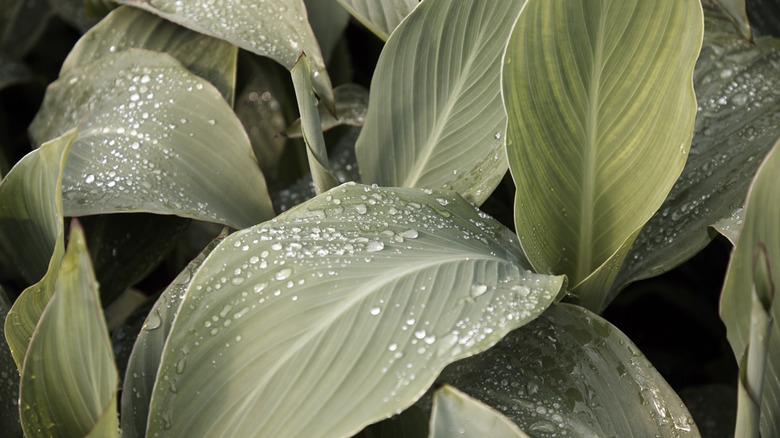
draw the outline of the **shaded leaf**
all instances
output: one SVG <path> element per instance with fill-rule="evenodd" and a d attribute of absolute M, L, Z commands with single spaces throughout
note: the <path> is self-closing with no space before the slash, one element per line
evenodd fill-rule
<path fill-rule="evenodd" d="M 0 38 L 0 51 L 12 58 L 22 58 L 37 43 L 44 32 L 52 13 L 48 0 L 16 0 L 8 3 L 8 7 L 12 9 L 11 15 L 6 23 L 1 27 L 2 31 Z"/>
<path fill-rule="evenodd" d="M 111 0 L 84 0 L 85 15 L 91 19 L 100 19 L 104 17 L 108 14 L 113 10 L 118 7 L 118 4 Z"/>
<path fill-rule="evenodd" d="M 1 90 L 9 86 L 24 82 L 30 81 L 34 76 L 27 66 L 20 62 L 12 59 L 0 54 L 0 90 Z"/>
<path fill-rule="evenodd" d="M 338 4 L 337 0 L 304 0 L 309 23 L 315 35 L 326 63 L 329 62 L 337 42 L 341 36 L 349 20 L 350 14 Z"/>
<path fill-rule="evenodd" d="M 369 29 L 383 40 L 387 40 L 390 35 L 400 23 L 422 0 L 338 0 L 350 13 Z"/>
<path fill-rule="evenodd" d="M 0 327 L 0 428 L 6 438 L 16 438 L 22 436 L 22 429 L 19 416 L 19 386 L 20 376 L 12 355 L 5 338 L 3 327 Z M 11 305 L 5 292 L 0 285 L 0 321 L 4 321 L 11 307 Z"/>
<path fill-rule="evenodd" d="M 325 106 L 320 103 L 317 107 L 321 124 L 322 130 L 326 131 L 334 127 L 343 125 L 354 126 L 362 126 L 364 121 L 368 105 L 369 97 L 368 90 L 357 84 L 345 84 L 334 88 L 336 114 L 338 118 L 334 117 Z M 300 118 L 289 126 L 284 132 L 289 138 L 297 138 L 302 136 Z"/>
<path fill-rule="evenodd" d="M 184 293 L 163 354 L 151 402 L 148 436 L 250 436 L 262 431 L 263 436 L 347 436 L 414 403 L 446 364 L 486 349 L 510 330 L 528 322 L 550 304 L 563 284 L 563 278 L 538 275 L 527 270 L 519 247 L 511 232 L 464 200 L 448 192 L 426 192 L 413 189 L 378 189 L 347 183 L 278 216 L 272 221 L 232 234 L 202 264 Z"/>
<path fill-rule="evenodd" d="M 398 437 L 411 438 L 427 438 L 429 429 L 428 422 L 428 417 L 423 410 L 414 405 L 392 417 L 371 425 L 367 427 L 353 438 L 394 438 Z"/>
<path fill-rule="evenodd" d="M 62 65 L 60 76 L 65 76 L 80 67 L 110 54 L 133 48 L 140 48 L 167 53 L 177 59 L 193 73 L 211 82 L 232 106 L 235 90 L 237 59 L 237 48 L 227 42 L 198 33 L 157 17 L 147 12 L 127 6 L 122 6 L 111 13 L 85 34 L 76 44 Z"/>
<path fill-rule="evenodd" d="M 49 0 L 52 11 L 64 21 L 77 29 L 81 32 L 85 32 L 98 22 L 97 17 L 88 17 L 85 7 L 85 0 Z"/>
<path fill-rule="evenodd" d="M 487 2 L 472 0 L 463 1 L 431 0 L 422 3 L 403 23 L 389 40 L 381 54 L 372 81 L 369 107 L 364 126 L 356 146 L 356 151 L 362 182 L 387 186 L 441 188 L 452 189 L 478 204 L 484 202 L 506 173 L 507 165 L 503 150 L 506 120 L 500 97 L 500 59 L 513 24 L 522 6 L 522 1 Z"/>
<path fill-rule="evenodd" d="M 780 37 L 780 1 L 776 0 L 746 0 L 747 15 L 752 29 L 757 35 L 771 35 L 776 37 Z"/>
<path fill-rule="evenodd" d="M 307 20 L 303 0 L 278 0 L 262 2 L 247 2 L 239 0 L 221 0 L 210 2 L 185 2 L 177 0 L 119 0 L 119 2 L 143 9 L 186 27 L 227 41 L 239 47 L 262 56 L 271 57 L 291 71 L 302 51 L 308 55 L 312 70 L 312 81 L 320 97 L 332 107 L 333 97 L 332 88 L 319 47 Z"/>
<path fill-rule="evenodd" d="M 745 0 L 714 0 L 729 16 L 737 29 L 744 38 L 749 41 L 753 41 L 753 37 L 752 33 L 746 12 Z"/>
<path fill-rule="evenodd" d="M 730 217 L 724 218 L 717 221 L 712 227 L 716 231 L 728 239 L 732 245 L 736 245 L 740 231 L 744 222 L 744 208 L 739 208 L 734 211 Z"/>
<path fill-rule="evenodd" d="M 698 437 L 699 433 L 690 415 L 678 397 L 657 371 L 627 337 L 605 320 L 581 307 L 568 304 L 556 304 L 527 326 L 513 332 L 487 352 L 451 365 L 442 372 L 438 382 L 450 384 L 491 406 L 496 407 L 528 433 L 539 438 L 558 436 L 587 437 L 596 436 L 635 437 Z"/>
<path fill-rule="evenodd" d="M 687 156 L 697 107 L 691 80 L 702 37 L 702 14 L 699 2 L 613 2 L 584 5 L 577 2 L 555 3 L 538 0 L 529 0 L 516 24 L 504 56 L 503 95 L 508 114 L 507 147 L 510 167 L 517 189 L 515 204 L 515 224 L 523 248 L 537 272 L 566 274 L 587 307 L 601 311 L 609 285 L 637 233 L 659 207 L 682 170 Z"/>
<path fill-rule="evenodd" d="M 35 144 L 73 126 L 81 126 L 71 152 L 63 181 L 64 208 L 67 215 L 83 215 L 126 211 L 170 214 L 226 224 L 235 228 L 244 228 L 272 217 L 273 213 L 262 173 L 258 168 L 248 140 L 239 120 L 211 84 L 190 73 L 169 55 L 137 49 L 128 49 L 99 59 L 69 72 L 49 86 L 42 107 L 29 129 Z"/>
<path fill-rule="evenodd" d="M 770 319 L 777 321 L 780 316 L 780 302 L 765 299 L 771 294 L 761 292 L 760 284 L 755 281 L 756 267 L 768 263 L 768 269 L 758 278 L 773 279 L 780 278 L 780 201 L 777 189 L 780 184 L 780 141 L 778 141 L 762 163 L 754 179 L 747 198 L 744 215 L 744 223 L 727 271 L 721 299 L 721 316 L 726 326 L 729 341 L 736 357 L 741 359 L 750 341 L 752 349 L 761 350 L 757 361 L 753 359 L 748 351 L 748 367 L 762 365 L 758 362 L 767 354 L 765 376 L 747 388 L 751 395 L 763 392 L 761 400 L 761 436 L 774 436 L 780 433 L 780 335 L 777 323 L 762 330 L 758 325 L 763 319 L 766 326 L 766 317 L 760 317 L 768 311 Z M 763 256 L 756 257 L 756 249 L 759 244 L 765 248 Z M 742 371 L 747 379 L 751 379 L 750 368 Z M 763 342 L 768 342 L 764 351 Z M 753 286 L 757 292 L 751 293 Z M 768 334 L 762 334 L 765 329 Z"/>
<path fill-rule="evenodd" d="M 661 207 L 643 229 L 634 244 L 612 287 L 608 301 L 630 282 L 660 274 L 676 267 L 696 254 L 708 244 L 712 237 L 707 228 L 722 219 L 731 217 L 743 207 L 749 184 L 760 162 L 780 135 L 780 69 L 780 41 L 773 38 L 757 38 L 753 46 L 738 35 L 729 21 L 717 8 L 706 8 L 704 45 L 694 73 L 694 82 L 699 106 L 691 149 L 685 168 Z"/>
<path fill-rule="evenodd" d="M 448 385 L 446 385 L 434 393 L 431 423 L 431 438 L 459 436 L 479 438 L 484 437 L 510 437 L 527 438 L 528 436 L 523 432 L 510 420 L 494 409 Z"/>
<path fill-rule="evenodd" d="M 115 401 L 117 392 L 118 376 L 114 365 L 110 342 L 97 288 L 84 238 L 79 226 L 75 225 L 71 231 L 68 248 L 63 260 L 52 297 L 45 309 L 32 337 L 24 363 L 20 388 L 21 417 L 26 436 L 86 436 L 95 426 L 108 433 L 100 436 L 118 436 L 118 420 Z"/>
<path fill-rule="evenodd" d="M 62 207 L 61 184 L 67 156 L 77 132 L 71 131 L 61 137 L 43 145 L 20 160 L 0 184 L 0 239 L 7 248 L 23 248 L 23 251 L 12 251 L 16 264 L 29 281 L 39 281 L 23 291 L 10 310 L 4 324 L 5 336 L 17 366 L 20 371 L 30 339 L 40 317 L 52 294 L 64 251 L 64 228 Z"/>

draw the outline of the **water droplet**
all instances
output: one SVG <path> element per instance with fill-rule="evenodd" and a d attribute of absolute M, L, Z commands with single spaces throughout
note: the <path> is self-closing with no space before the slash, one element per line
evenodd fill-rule
<path fill-rule="evenodd" d="M 414 336 L 418 339 L 424 339 L 426 336 L 426 331 L 423 329 L 422 329 L 414 332 Z"/>
<path fill-rule="evenodd" d="M 159 313 L 158 309 L 155 308 L 153 312 L 151 312 L 145 324 L 144 325 L 144 329 L 148 331 L 154 330 L 160 327 L 162 322 Z"/>
<path fill-rule="evenodd" d="M 95 180 L 95 176 L 92 174 L 90 174 L 86 176 L 85 181 L 88 184 L 90 184 L 94 182 Z"/>
<path fill-rule="evenodd" d="M 241 284 L 246 280 L 242 277 L 234 277 L 233 279 L 232 277 L 231 283 L 234 285 L 239 285 Z"/>
<path fill-rule="evenodd" d="M 380 251 L 384 248 L 384 244 L 382 242 L 378 241 L 370 241 L 366 246 L 366 251 L 371 252 L 376 252 Z"/>
<path fill-rule="evenodd" d="M 482 284 L 473 284 L 471 287 L 471 296 L 474 298 L 478 297 L 485 293 L 488 289 L 486 285 Z"/>
<path fill-rule="evenodd" d="M 440 205 L 445 206 L 449 203 L 448 202 L 446 199 L 442 198 L 436 198 L 436 200 Z"/>
<path fill-rule="evenodd" d="M 176 367 L 176 371 L 178 374 L 182 374 L 185 369 L 186 365 L 186 357 L 187 356 L 183 357 L 177 362 Z"/>
<path fill-rule="evenodd" d="M 275 278 L 278 280 L 284 280 L 288 278 L 289 278 L 292 273 L 292 269 L 290 268 L 284 268 L 279 271 L 275 274 Z"/>
<path fill-rule="evenodd" d="M 388 350 L 391 351 L 396 351 L 398 347 L 398 344 L 396 343 L 391 343 L 390 345 L 389 343 Z"/>
<path fill-rule="evenodd" d="M 355 207 L 356 211 L 361 215 L 366 213 L 367 212 L 367 208 L 365 204 L 359 203 L 361 204 L 356 204 Z"/>
<path fill-rule="evenodd" d="M 501 139 L 501 132 L 497 132 L 494 134 L 494 138 L 497 140 Z"/>
<path fill-rule="evenodd" d="M 370 314 L 375 316 L 380 314 L 381 310 L 381 308 L 377 306 L 378 307 L 372 307 L 369 312 Z"/>
<path fill-rule="evenodd" d="M 405 238 L 413 239 L 417 238 L 419 234 L 417 230 L 413 229 L 409 229 L 398 234 L 402 237 Z"/>

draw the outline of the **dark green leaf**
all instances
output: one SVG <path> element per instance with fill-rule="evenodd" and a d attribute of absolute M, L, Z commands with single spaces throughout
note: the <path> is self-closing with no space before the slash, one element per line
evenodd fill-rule
<path fill-rule="evenodd" d="M 338 117 L 334 117 L 322 103 L 318 104 L 318 111 L 323 132 L 335 127 L 341 125 L 356 126 L 362 126 L 364 121 L 368 105 L 369 97 L 368 90 L 357 84 L 345 84 L 334 88 L 336 113 Z M 287 137 L 296 138 L 302 136 L 300 118 L 284 130 Z"/>

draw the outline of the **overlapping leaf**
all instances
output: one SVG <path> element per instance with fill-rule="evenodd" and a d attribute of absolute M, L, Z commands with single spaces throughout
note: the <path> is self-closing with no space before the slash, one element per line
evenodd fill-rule
<path fill-rule="evenodd" d="M 373 77 L 368 112 L 355 149 L 363 183 L 376 183 L 382 186 L 448 188 L 479 204 L 488 197 L 506 172 L 507 166 L 503 150 L 505 119 L 500 96 L 500 58 L 513 24 L 523 4 L 521 0 L 496 2 L 431 0 L 423 3 L 406 19 L 383 49 Z"/>
<path fill-rule="evenodd" d="M 401 22 L 418 4 L 422 0 L 338 0 L 350 13 L 369 29 L 382 39 L 387 40 L 390 35 Z"/>
<path fill-rule="evenodd" d="M 318 112 L 321 123 L 322 130 L 326 131 L 334 127 L 342 125 L 355 126 L 362 126 L 364 121 L 368 105 L 369 95 L 368 90 L 357 84 L 345 84 L 334 88 L 336 114 L 337 118 L 332 115 L 324 105 L 318 103 Z M 285 134 L 291 138 L 302 137 L 300 118 L 285 129 Z"/>
<path fill-rule="evenodd" d="M 21 417 L 26 436 L 85 436 L 96 429 L 102 437 L 118 437 L 118 420 L 116 406 L 118 375 L 114 364 L 109 337 L 91 264 L 83 235 L 79 227 L 74 226 L 70 236 L 68 250 L 63 259 L 53 295 L 46 307 L 34 332 L 25 358 L 20 389 Z"/>
<path fill-rule="evenodd" d="M 457 196 L 443 192 L 427 193 L 413 189 L 382 189 L 350 184 L 332 189 L 266 223 L 232 234 L 211 253 L 188 285 L 166 343 L 151 402 L 148 436 L 345 436 L 406 407 L 419 398 L 445 364 L 488 348 L 511 329 L 529 322 L 553 301 L 564 280 L 528 272 L 519 247 L 511 232 Z"/>
<path fill-rule="evenodd" d="M 119 2 L 143 9 L 196 31 L 222 39 L 251 52 L 272 58 L 291 70 L 302 52 L 305 52 L 312 67 L 312 80 L 319 96 L 332 108 L 333 106 L 333 91 L 319 47 L 307 20 L 303 0 L 272 0 L 257 2 L 249 2 L 238 0 L 219 0 L 204 2 L 172 0 L 119 0 Z"/>
<path fill-rule="evenodd" d="M 491 406 L 496 407 L 528 433 L 537 438 L 568 436 L 575 437 L 610 436 L 630 438 L 659 437 L 698 437 L 699 433 L 689 413 L 673 390 L 650 363 L 625 335 L 600 317 L 580 307 L 567 304 L 556 304 L 528 325 L 509 334 L 505 339 L 483 354 L 455 363 L 443 371 L 439 381 L 450 384 Z"/>
<path fill-rule="evenodd" d="M 0 428 L 6 437 L 11 438 L 22 437 L 22 430 L 19 415 L 19 372 L 4 336 L 4 329 L 0 326 L 0 362 Z M 5 292 L 0 286 L 0 321 L 4 321 L 11 307 L 11 305 Z"/>
<path fill-rule="evenodd" d="M 753 39 L 752 33 L 746 12 L 745 0 L 715 0 L 729 16 L 740 33 L 745 39 L 752 41 Z"/>
<path fill-rule="evenodd" d="M 771 37 L 759 37 L 752 45 L 739 36 L 727 18 L 715 8 L 705 8 L 706 28 L 703 48 L 694 73 L 694 82 L 699 107 L 690 154 L 682 174 L 659 210 L 641 231 L 617 277 L 608 301 L 630 282 L 666 272 L 687 260 L 707 245 L 711 239 L 708 227 L 735 215 L 742 209 L 749 184 L 759 164 L 780 134 L 780 71 L 776 67 L 780 61 L 780 41 Z"/>
<path fill-rule="evenodd" d="M 755 275 L 759 270 L 757 264 L 768 263 L 768 276 L 775 281 L 773 288 L 777 290 L 777 280 L 780 276 L 780 199 L 777 188 L 780 184 L 780 142 L 778 142 L 761 165 L 750 189 L 745 209 L 744 224 L 732 256 L 726 276 L 721 303 L 721 316 L 727 328 L 728 338 L 736 357 L 741 358 L 745 352 L 756 324 L 752 315 L 753 305 L 753 285 L 756 284 Z M 774 436 L 780 433 L 780 369 L 780 329 L 777 322 L 780 317 L 780 300 L 775 299 L 770 303 L 769 319 L 774 320 L 767 342 L 766 370 L 763 382 L 763 397 L 760 402 L 761 412 L 761 436 Z M 758 257 L 757 251 L 759 247 L 763 248 L 763 256 Z M 751 348 L 759 348 L 759 345 L 751 345 Z"/>
<path fill-rule="evenodd" d="M 320 47 L 323 57 L 327 63 L 330 59 L 337 43 L 347 25 L 350 16 L 348 12 L 338 4 L 337 0 L 304 0 L 307 12 L 308 20 Z"/>
<path fill-rule="evenodd" d="M 698 2 L 661 1 L 657 2 L 626 1 L 590 3 L 529 0 L 516 24 L 504 58 L 503 95 L 508 114 L 507 145 L 510 166 L 517 188 L 515 211 L 516 228 L 526 254 L 538 272 L 567 274 L 588 307 L 601 309 L 606 289 L 638 231 L 659 207 L 682 170 L 688 151 L 697 107 L 691 80 L 702 37 L 702 11 Z"/>
<path fill-rule="evenodd" d="M 449 386 L 445 386 L 434 393 L 433 409 L 431 419 L 431 438 L 442 438 L 458 436 L 478 438 L 483 437 L 504 437 L 529 438 L 517 426 L 501 414 L 490 407 Z"/>
<path fill-rule="evenodd" d="M 29 129 L 34 142 L 38 143 L 74 126 L 81 127 L 71 151 L 63 181 L 64 208 L 67 216 L 127 211 L 171 214 L 226 224 L 236 228 L 244 228 L 272 217 L 273 213 L 263 176 L 256 164 L 249 142 L 241 124 L 219 93 L 211 84 L 190 73 L 169 55 L 137 49 L 130 49 L 106 56 L 68 72 L 49 87 L 43 105 Z"/>

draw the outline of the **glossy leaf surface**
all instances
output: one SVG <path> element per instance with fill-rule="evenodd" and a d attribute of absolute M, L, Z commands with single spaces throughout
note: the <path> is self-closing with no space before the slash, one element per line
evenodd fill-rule
<path fill-rule="evenodd" d="M 445 364 L 488 348 L 510 330 L 529 322 L 552 302 L 564 279 L 530 273 L 511 232 L 454 194 L 410 189 L 376 189 L 346 183 L 286 212 L 271 221 L 230 235 L 203 263 L 185 291 L 165 347 L 152 398 L 149 436 L 347 436 L 410 405 L 423 394 Z"/>
<path fill-rule="evenodd" d="M 703 28 L 701 6 L 696 1 L 669 1 L 655 2 L 627 1 L 579 3 L 529 0 L 516 24 L 505 53 L 503 72 L 503 96 L 508 116 L 507 147 L 512 176 L 516 184 L 515 223 L 523 248 L 537 271 L 568 275 L 573 286 L 579 286 L 581 298 L 588 307 L 599 309 L 605 292 L 603 285 L 609 283 L 637 232 L 659 207 L 685 165 L 697 107 L 691 80 L 701 43 Z"/>
<path fill-rule="evenodd" d="M 450 386 L 446 385 L 434 393 L 434 397 L 431 421 L 431 438 L 442 438 L 456 436 L 479 438 L 486 437 L 526 438 L 529 436 L 524 433 L 512 422 L 499 412 L 479 401 L 474 399 Z"/>
<path fill-rule="evenodd" d="M 442 372 L 438 382 L 449 384 L 499 410 L 520 426 L 527 433 L 537 438 L 610 436 L 631 438 L 658 437 L 698 437 L 699 433 L 689 413 L 675 393 L 658 372 L 626 336 L 605 320 L 581 307 L 568 304 L 556 304 L 529 324 L 513 332 L 487 352 L 451 365 Z"/>
<path fill-rule="evenodd" d="M 212 85 L 189 72 L 169 55 L 137 49 L 128 49 L 99 59 L 69 72 L 50 85 L 42 106 L 30 128 L 31 136 L 38 143 L 74 126 L 81 127 L 71 151 L 63 180 L 63 200 L 66 215 L 81 215 L 128 211 L 176 215 L 226 224 L 235 228 L 245 228 L 272 217 L 273 213 L 262 173 L 258 168 L 247 137 L 240 122 L 220 94 Z"/>
<path fill-rule="evenodd" d="M 363 182 L 385 186 L 443 188 L 455 190 L 466 198 L 480 204 L 488 197 L 506 172 L 507 166 L 503 150 L 506 120 L 500 97 L 500 60 L 514 21 L 523 5 L 522 1 L 487 2 L 472 0 L 461 1 L 431 0 L 423 3 L 407 18 L 385 45 L 373 76 L 368 113 L 355 149 Z"/>

